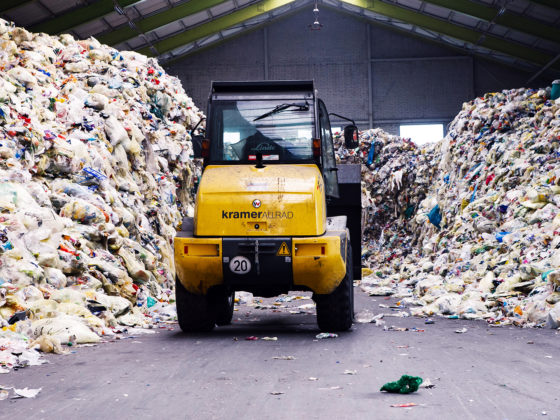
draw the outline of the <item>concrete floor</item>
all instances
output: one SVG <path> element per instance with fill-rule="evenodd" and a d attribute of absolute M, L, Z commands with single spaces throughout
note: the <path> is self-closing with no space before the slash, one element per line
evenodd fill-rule
<path fill-rule="evenodd" d="M 314 314 L 289 314 L 285 308 L 276 312 L 242 306 L 234 315 L 234 325 L 218 328 L 210 334 L 188 336 L 181 333 L 176 324 L 169 325 L 174 330 L 158 329 L 156 333 L 80 349 L 76 353 L 64 356 L 48 355 L 49 364 L 24 369 L 0 376 L 0 385 L 43 389 L 36 399 L 0 400 L 0 417 L 4 419 L 133 419 L 383 419 L 394 418 L 425 419 L 560 419 L 560 333 L 553 330 L 525 330 L 513 327 L 493 328 L 484 323 L 436 318 L 434 325 L 424 325 L 424 319 L 406 318 L 386 318 L 387 325 L 421 329 L 426 331 L 386 331 L 372 324 L 355 324 L 352 330 L 334 339 L 318 340 Z M 435 387 L 407 395 L 380 393 L 379 389 L 385 382 L 398 379 L 404 373 L 431 380 Z M 356 288 L 356 311 L 367 308 L 374 312 L 392 312 L 378 304 L 391 304 L 391 300 L 369 297 Z M 279 341 L 246 341 L 247 336 L 277 337 Z M 391 407 L 403 403 L 416 403 L 412 408 Z M 463 335 L 454 332 L 464 327 L 468 329 Z M 274 359 L 292 355 L 294 360 Z M 311 303 L 297 300 L 295 305 Z M 344 371 L 356 371 L 352 376 Z"/>

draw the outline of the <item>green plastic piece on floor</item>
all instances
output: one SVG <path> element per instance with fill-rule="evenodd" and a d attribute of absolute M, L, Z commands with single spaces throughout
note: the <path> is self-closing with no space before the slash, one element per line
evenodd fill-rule
<path fill-rule="evenodd" d="M 422 378 L 413 376 L 403 375 L 398 381 L 394 382 L 389 382 L 384 385 L 379 391 L 386 391 L 390 393 L 397 393 L 406 394 L 411 393 L 417 391 L 420 385 L 423 381 Z"/>

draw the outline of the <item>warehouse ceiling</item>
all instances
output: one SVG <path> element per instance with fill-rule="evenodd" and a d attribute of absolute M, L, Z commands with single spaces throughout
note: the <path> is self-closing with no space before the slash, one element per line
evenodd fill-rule
<path fill-rule="evenodd" d="M 264 25 L 298 11 L 309 9 L 311 25 L 314 18 L 312 13 L 313 7 L 334 9 L 400 31 L 404 31 L 469 53 L 483 56 L 534 72 L 534 78 L 546 71 L 560 72 L 560 2 L 556 0 L 292 0 L 25 0 L 3 0 L 0 5 L 0 16 L 32 31 L 53 34 L 68 32 L 78 38 L 96 37 L 102 42 L 120 49 L 135 50 L 167 62 L 186 56 L 211 45 Z"/>

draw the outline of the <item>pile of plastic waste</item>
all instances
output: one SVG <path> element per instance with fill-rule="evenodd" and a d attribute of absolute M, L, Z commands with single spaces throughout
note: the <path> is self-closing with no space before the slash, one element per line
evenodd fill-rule
<path fill-rule="evenodd" d="M 364 251 L 366 274 L 362 287 L 373 295 L 394 295 L 411 307 L 412 314 L 428 316 L 435 314 L 472 319 L 485 319 L 494 325 L 545 326 L 558 329 L 560 322 L 560 100 L 551 100 L 549 90 L 515 89 L 485 95 L 465 104 L 450 126 L 447 136 L 428 150 L 409 149 L 408 141 L 379 133 L 375 138 L 384 137 L 381 159 L 388 144 L 396 143 L 395 150 L 380 168 L 366 156 L 371 155 L 372 135 L 376 130 L 363 133 L 361 150 L 339 153 L 341 157 L 357 155 L 363 164 L 363 195 L 368 213 L 368 223 Z M 370 216 L 381 206 L 388 209 L 388 218 Z M 398 182 L 410 173 L 414 174 L 411 182 Z"/>
<path fill-rule="evenodd" d="M 360 147 L 355 150 L 347 150 L 343 145 L 342 139 L 336 138 L 335 145 L 339 162 L 348 163 L 362 163 L 362 178 L 363 240 L 364 244 L 363 257 L 371 265 L 379 265 L 407 255 L 415 249 L 413 245 L 414 233 L 410 220 L 426 196 L 428 189 L 432 182 L 436 163 L 431 148 L 419 148 L 411 140 L 388 134 L 380 129 L 371 129 L 360 134 Z"/>
<path fill-rule="evenodd" d="M 174 267 L 172 241 L 183 214 L 192 212 L 192 189 L 197 169 L 193 162 L 189 130 L 200 120 L 201 114 L 184 91 L 179 80 L 166 74 L 156 61 L 133 52 L 120 52 L 93 39 L 77 41 L 67 34 L 55 37 L 44 34 L 34 34 L 0 19 L 0 355 L 16 337 L 30 341 L 44 336 L 59 342 L 95 342 L 117 324 L 146 326 L 158 318 L 172 317 L 174 309 L 168 304 L 174 282 Z M 0 365 L 11 365 L 1 356 Z"/>

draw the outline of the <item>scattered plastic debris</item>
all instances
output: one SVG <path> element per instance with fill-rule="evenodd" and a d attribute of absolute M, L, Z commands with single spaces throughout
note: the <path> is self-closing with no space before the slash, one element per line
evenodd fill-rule
<path fill-rule="evenodd" d="M 390 327 L 384 326 L 383 330 L 386 331 L 394 331 L 403 332 L 407 331 L 414 332 L 418 332 L 422 333 L 426 331 L 423 329 L 419 329 L 415 327 L 409 328 L 405 327 L 401 327 L 391 326 Z"/>
<path fill-rule="evenodd" d="M 320 339 L 327 339 L 338 338 L 338 334 L 334 333 L 330 333 L 324 332 L 316 335 L 316 339 L 322 340 Z"/>
<path fill-rule="evenodd" d="M 26 388 L 21 389 L 13 388 L 13 390 L 17 397 L 28 398 L 35 398 L 39 393 L 42 389 L 43 388 L 34 389 L 30 389 L 26 387 Z"/>
<path fill-rule="evenodd" d="M 6 386 L 0 385 L 0 400 L 6 400 L 9 396 L 9 391 L 13 389 L 13 394 L 12 399 L 23 398 L 35 398 L 43 388 L 31 389 L 27 387 L 23 388 L 8 387 Z"/>
<path fill-rule="evenodd" d="M 436 385 L 431 382 L 429 378 L 425 379 L 424 379 L 422 383 L 419 387 L 419 388 L 432 389 L 436 387 Z"/>
<path fill-rule="evenodd" d="M 374 321 L 375 317 L 375 316 L 372 312 L 367 309 L 365 309 L 355 314 L 355 322 L 360 323 L 370 323 Z"/>
<path fill-rule="evenodd" d="M 295 360 L 297 359 L 293 356 L 274 356 L 273 359 L 276 360 Z"/>
<path fill-rule="evenodd" d="M 387 383 L 383 385 L 380 391 L 385 391 L 391 393 L 397 393 L 406 394 L 416 392 L 423 381 L 422 378 L 407 375 L 403 375 L 398 381 L 392 382 Z"/>

